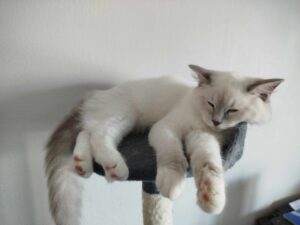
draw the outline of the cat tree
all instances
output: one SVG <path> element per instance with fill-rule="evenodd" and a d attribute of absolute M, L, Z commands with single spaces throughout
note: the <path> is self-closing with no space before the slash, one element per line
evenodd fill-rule
<path fill-rule="evenodd" d="M 142 181 L 143 195 L 143 215 L 144 225 L 172 225 L 172 201 L 160 195 L 155 185 L 156 169 L 156 159 L 154 150 L 149 146 L 148 139 L 148 132 L 142 133 L 130 134 L 126 137 L 124 139 L 119 146 L 119 150 L 125 159 L 129 169 L 129 181 Z M 230 168 L 241 158 L 243 151 L 244 143 L 247 127 L 247 123 L 242 123 L 237 126 L 225 132 L 226 140 L 222 148 L 223 165 L 225 170 Z M 100 175 L 104 176 L 104 171 L 102 167 L 94 162 L 94 172 Z M 188 176 L 192 177 L 190 168 L 188 171 Z"/>

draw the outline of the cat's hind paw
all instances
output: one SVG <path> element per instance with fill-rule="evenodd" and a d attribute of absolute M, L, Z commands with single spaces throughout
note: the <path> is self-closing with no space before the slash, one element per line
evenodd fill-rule
<path fill-rule="evenodd" d="M 109 182 L 118 181 L 122 181 L 127 180 L 127 179 L 129 175 L 129 170 L 123 158 L 121 156 L 113 160 L 107 161 L 102 164 L 102 166 L 105 171 L 105 176 L 107 181 Z"/>
<path fill-rule="evenodd" d="M 73 156 L 73 162 L 74 168 L 77 174 L 80 176 L 87 178 L 91 176 L 93 172 L 92 159 L 88 157 L 84 157 L 83 155 L 75 154 Z"/>
<path fill-rule="evenodd" d="M 172 200 L 174 200 L 179 197 L 182 192 L 184 188 L 185 182 L 184 183 L 185 173 L 180 172 L 165 166 L 166 167 L 159 167 L 157 171 L 156 184 L 157 187 L 160 192 L 160 194 Z"/>
<path fill-rule="evenodd" d="M 81 176 L 86 178 L 90 177 L 93 172 L 93 167 L 91 151 L 90 152 L 89 136 L 87 132 L 85 131 L 81 131 L 78 135 L 76 141 L 76 143 L 74 147 L 73 156 L 73 169 L 74 167 L 76 173 Z"/>
<path fill-rule="evenodd" d="M 219 169 L 215 169 L 208 165 L 207 165 L 202 169 L 200 179 L 196 182 L 198 191 L 197 193 L 198 199 L 198 203 L 203 210 L 208 213 L 217 214 L 218 214 L 224 209 L 226 197 L 225 196 L 225 188 L 223 176 L 223 172 Z"/>

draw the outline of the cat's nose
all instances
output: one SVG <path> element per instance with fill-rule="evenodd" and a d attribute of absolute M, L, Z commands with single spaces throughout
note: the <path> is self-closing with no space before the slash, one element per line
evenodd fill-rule
<path fill-rule="evenodd" d="M 221 122 L 216 120 L 212 120 L 213 124 L 217 127 Z"/>

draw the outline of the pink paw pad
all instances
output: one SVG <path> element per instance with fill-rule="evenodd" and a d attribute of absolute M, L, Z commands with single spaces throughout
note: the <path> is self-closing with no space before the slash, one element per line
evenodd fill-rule
<path fill-rule="evenodd" d="M 80 165 L 75 165 L 76 172 L 81 176 L 84 176 L 86 173 L 85 172 Z"/>
<path fill-rule="evenodd" d="M 205 179 L 206 180 L 200 181 L 200 185 L 199 186 L 201 191 L 209 191 L 211 187 L 211 185 L 210 181 Z"/>
<path fill-rule="evenodd" d="M 114 179 L 119 180 L 119 177 L 115 174 L 111 174 L 111 177 Z"/>
<path fill-rule="evenodd" d="M 208 202 L 210 201 L 209 197 L 205 192 L 202 196 L 203 201 Z"/>
<path fill-rule="evenodd" d="M 106 170 L 111 170 L 116 168 L 117 164 L 116 164 L 112 166 L 105 165 L 104 168 Z"/>
<path fill-rule="evenodd" d="M 210 200 L 209 194 L 208 193 L 210 192 L 211 186 L 211 182 L 209 180 L 205 179 L 203 181 L 202 179 L 199 183 L 199 187 L 201 192 L 202 192 L 201 197 L 204 202 L 209 202 Z"/>
<path fill-rule="evenodd" d="M 82 161 L 76 154 L 73 158 L 74 161 L 78 162 Z"/>

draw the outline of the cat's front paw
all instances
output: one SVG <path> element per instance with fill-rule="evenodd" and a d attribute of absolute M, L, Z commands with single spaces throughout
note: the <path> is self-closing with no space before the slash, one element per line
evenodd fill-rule
<path fill-rule="evenodd" d="M 124 160 L 121 156 L 117 156 L 115 157 L 110 159 L 106 159 L 102 164 L 102 166 L 105 171 L 105 176 L 107 181 L 109 182 L 118 181 L 122 181 L 127 179 L 129 175 L 129 170 Z"/>
<path fill-rule="evenodd" d="M 184 188 L 184 184 L 185 173 L 181 171 L 177 171 L 166 166 L 162 167 L 158 167 L 156 181 L 156 185 L 161 195 L 170 199 L 173 200 L 179 197 Z"/>
<path fill-rule="evenodd" d="M 199 179 L 196 179 L 196 183 L 198 191 L 197 193 L 198 199 L 198 203 L 202 209 L 206 212 L 214 214 L 218 214 L 219 213 L 224 209 L 226 197 L 225 194 L 225 187 L 224 182 L 223 173 L 222 169 L 218 168 L 216 168 L 213 166 L 208 164 L 202 168 Z"/>

